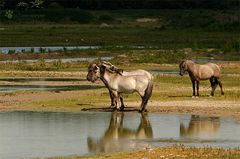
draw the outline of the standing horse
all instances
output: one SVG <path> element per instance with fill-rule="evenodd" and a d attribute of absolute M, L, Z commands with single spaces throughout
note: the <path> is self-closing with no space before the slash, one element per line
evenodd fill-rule
<path fill-rule="evenodd" d="M 178 73 L 182 76 L 187 71 L 192 82 L 193 93 L 193 97 L 196 96 L 195 91 L 195 84 L 196 82 L 197 92 L 197 96 L 199 96 L 199 81 L 202 80 L 209 80 L 211 84 L 212 89 L 211 94 L 211 96 L 214 96 L 214 92 L 218 84 L 220 86 L 221 90 L 221 94 L 224 95 L 223 89 L 222 88 L 222 84 L 220 80 L 220 67 L 217 65 L 213 63 L 203 64 L 205 65 L 195 64 L 193 61 L 189 60 L 183 60 L 179 65 L 180 73 Z"/>
<path fill-rule="evenodd" d="M 90 81 L 94 82 L 99 78 L 103 81 L 106 86 L 111 90 L 114 96 L 114 102 L 116 106 L 117 110 L 122 110 L 125 108 L 123 107 L 119 108 L 118 103 L 118 101 L 122 93 L 131 93 L 136 92 L 141 96 L 142 100 L 142 102 L 140 108 L 140 112 L 146 111 L 145 110 L 148 101 L 151 96 L 153 87 L 153 78 L 152 76 L 150 80 L 149 77 L 145 75 L 132 75 L 124 76 L 118 73 L 107 68 L 105 65 L 101 64 L 99 65 L 93 64 L 89 66 L 87 78 Z"/>
<path fill-rule="evenodd" d="M 88 71 L 88 72 L 92 72 L 94 68 L 95 65 L 98 67 L 98 66 L 102 65 L 106 67 L 106 69 L 107 69 L 111 72 L 115 72 L 119 74 L 124 76 L 137 75 L 144 75 L 148 77 L 150 81 L 152 79 L 152 75 L 148 72 L 144 70 L 141 70 L 141 69 L 128 72 L 121 69 L 120 69 L 114 65 L 109 62 L 103 61 L 99 63 L 98 64 L 93 64 L 89 66 Z M 102 80 L 102 81 L 108 89 L 111 100 L 111 105 L 110 107 L 114 108 L 116 105 L 115 104 L 113 91 L 112 90 L 108 88 L 108 86 L 106 82 Z M 121 107 L 119 108 L 124 109 L 125 106 L 124 105 L 123 99 L 120 95 Z M 90 81 L 92 80 L 89 80 L 88 76 L 87 75 L 87 80 Z"/>

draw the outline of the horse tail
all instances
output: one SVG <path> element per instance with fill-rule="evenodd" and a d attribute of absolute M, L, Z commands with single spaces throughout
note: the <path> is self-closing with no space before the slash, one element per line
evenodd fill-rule
<path fill-rule="evenodd" d="M 150 97 L 151 97 L 153 88 L 153 76 L 151 76 L 150 80 L 149 80 L 147 88 L 146 88 L 144 96 L 143 95 L 144 104 L 142 108 L 142 111 L 146 109 L 145 108 Z"/>
<path fill-rule="evenodd" d="M 149 81 L 147 89 L 145 91 L 145 95 L 143 96 L 147 96 L 145 97 L 149 99 L 151 97 L 153 88 L 153 77 L 151 77 L 150 81 Z"/>

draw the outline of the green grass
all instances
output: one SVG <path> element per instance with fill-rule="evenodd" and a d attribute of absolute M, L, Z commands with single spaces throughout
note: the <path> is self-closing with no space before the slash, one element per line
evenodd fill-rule
<path fill-rule="evenodd" d="M 187 75 L 182 77 L 178 75 L 154 75 L 154 87 L 153 94 L 150 100 L 155 101 L 176 101 L 180 100 L 183 101 L 196 100 L 191 98 L 192 94 L 192 85 L 190 80 Z M 65 107 L 70 108 L 68 107 L 86 108 L 86 106 L 89 108 L 103 106 L 110 106 L 110 101 L 107 89 L 105 88 L 100 88 L 88 93 L 86 90 L 83 94 L 80 92 L 78 97 L 71 98 L 50 100 L 24 102 L 28 105 L 35 106 L 43 105 L 47 107 L 52 107 L 56 106 Z M 220 101 L 218 100 L 231 101 L 240 101 L 240 93 L 239 86 L 240 76 L 232 78 L 224 75 L 222 80 L 223 82 L 223 87 L 225 91 L 225 96 L 221 96 L 219 87 L 218 86 L 215 92 L 215 97 L 209 98 L 211 90 L 209 81 L 200 81 L 200 96 L 199 100 Z M 133 93 L 135 94 L 123 95 L 126 104 L 128 102 L 141 101 L 141 99 L 137 93 Z M 105 105 L 99 105 L 99 103 L 103 103 Z M 88 90 L 91 91 L 91 89 Z"/>
<path fill-rule="evenodd" d="M 135 45 L 152 46 L 156 46 L 162 48 L 171 49 L 176 48 L 184 48 L 188 47 L 196 49 L 201 48 L 218 48 L 231 50 L 235 50 L 234 43 L 239 43 L 239 37 L 235 36 L 239 33 L 237 31 L 225 32 L 212 32 L 204 31 L 197 29 L 192 30 L 182 29 L 172 29 L 160 31 L 151 29 L 152 25 L 151 26 L 147 25 L 140 26 L 132 25 L 117 25 L 110 28 L 100 28 L 99 25 L 90 25 L 68 24 L 64 25 L 58 24 L 32 24 L 28 25 L 24 24 L 10 25 L 5 24 L 0 27 L 5 29 L 0 29 L 0 46 L 56 46 L 79 45 L 89 45 L 112 46 L 120 45 L 127 46 Z"/>

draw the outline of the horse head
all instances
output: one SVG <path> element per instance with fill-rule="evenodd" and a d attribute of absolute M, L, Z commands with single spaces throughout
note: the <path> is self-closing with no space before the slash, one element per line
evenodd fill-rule
<path fill-rule="evenodd" d="M 187 65 L 187 61 L 189 60 L 183 60 L 179 65 L 179 69 L 180 71 L 179 73 L 182 77 L 187 70 L 188 68 Z"/>
<path fill-rule="evenodd" d="M 88 68 L 87 80 L 93 82 L 94 83 L 99 77 L 100 79 L 100 68 L 98 64 L 92 63 L 94 64 L 90 64 Z"/>

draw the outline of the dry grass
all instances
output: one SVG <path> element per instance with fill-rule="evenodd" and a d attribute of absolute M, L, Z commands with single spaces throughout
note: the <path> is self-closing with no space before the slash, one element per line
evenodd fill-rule
<path fill-rule="evenodd" d="M 131 152 L 123 153 L 105 154 L 93 156 L 79 157 L 57 157 L 52 159 L 107 159 L 128 159 L 126 158 L 133 159 L 236 159 L 240 158 L 240 150 L 238 149 L 232 149 L 212 148 L 211 147 L 201 148 L 190 147 L 178 145 L 174 145 L 174 146 L 165 147 L 161 147 L 152 149 L 150 148 L 143 150 Z"/>

